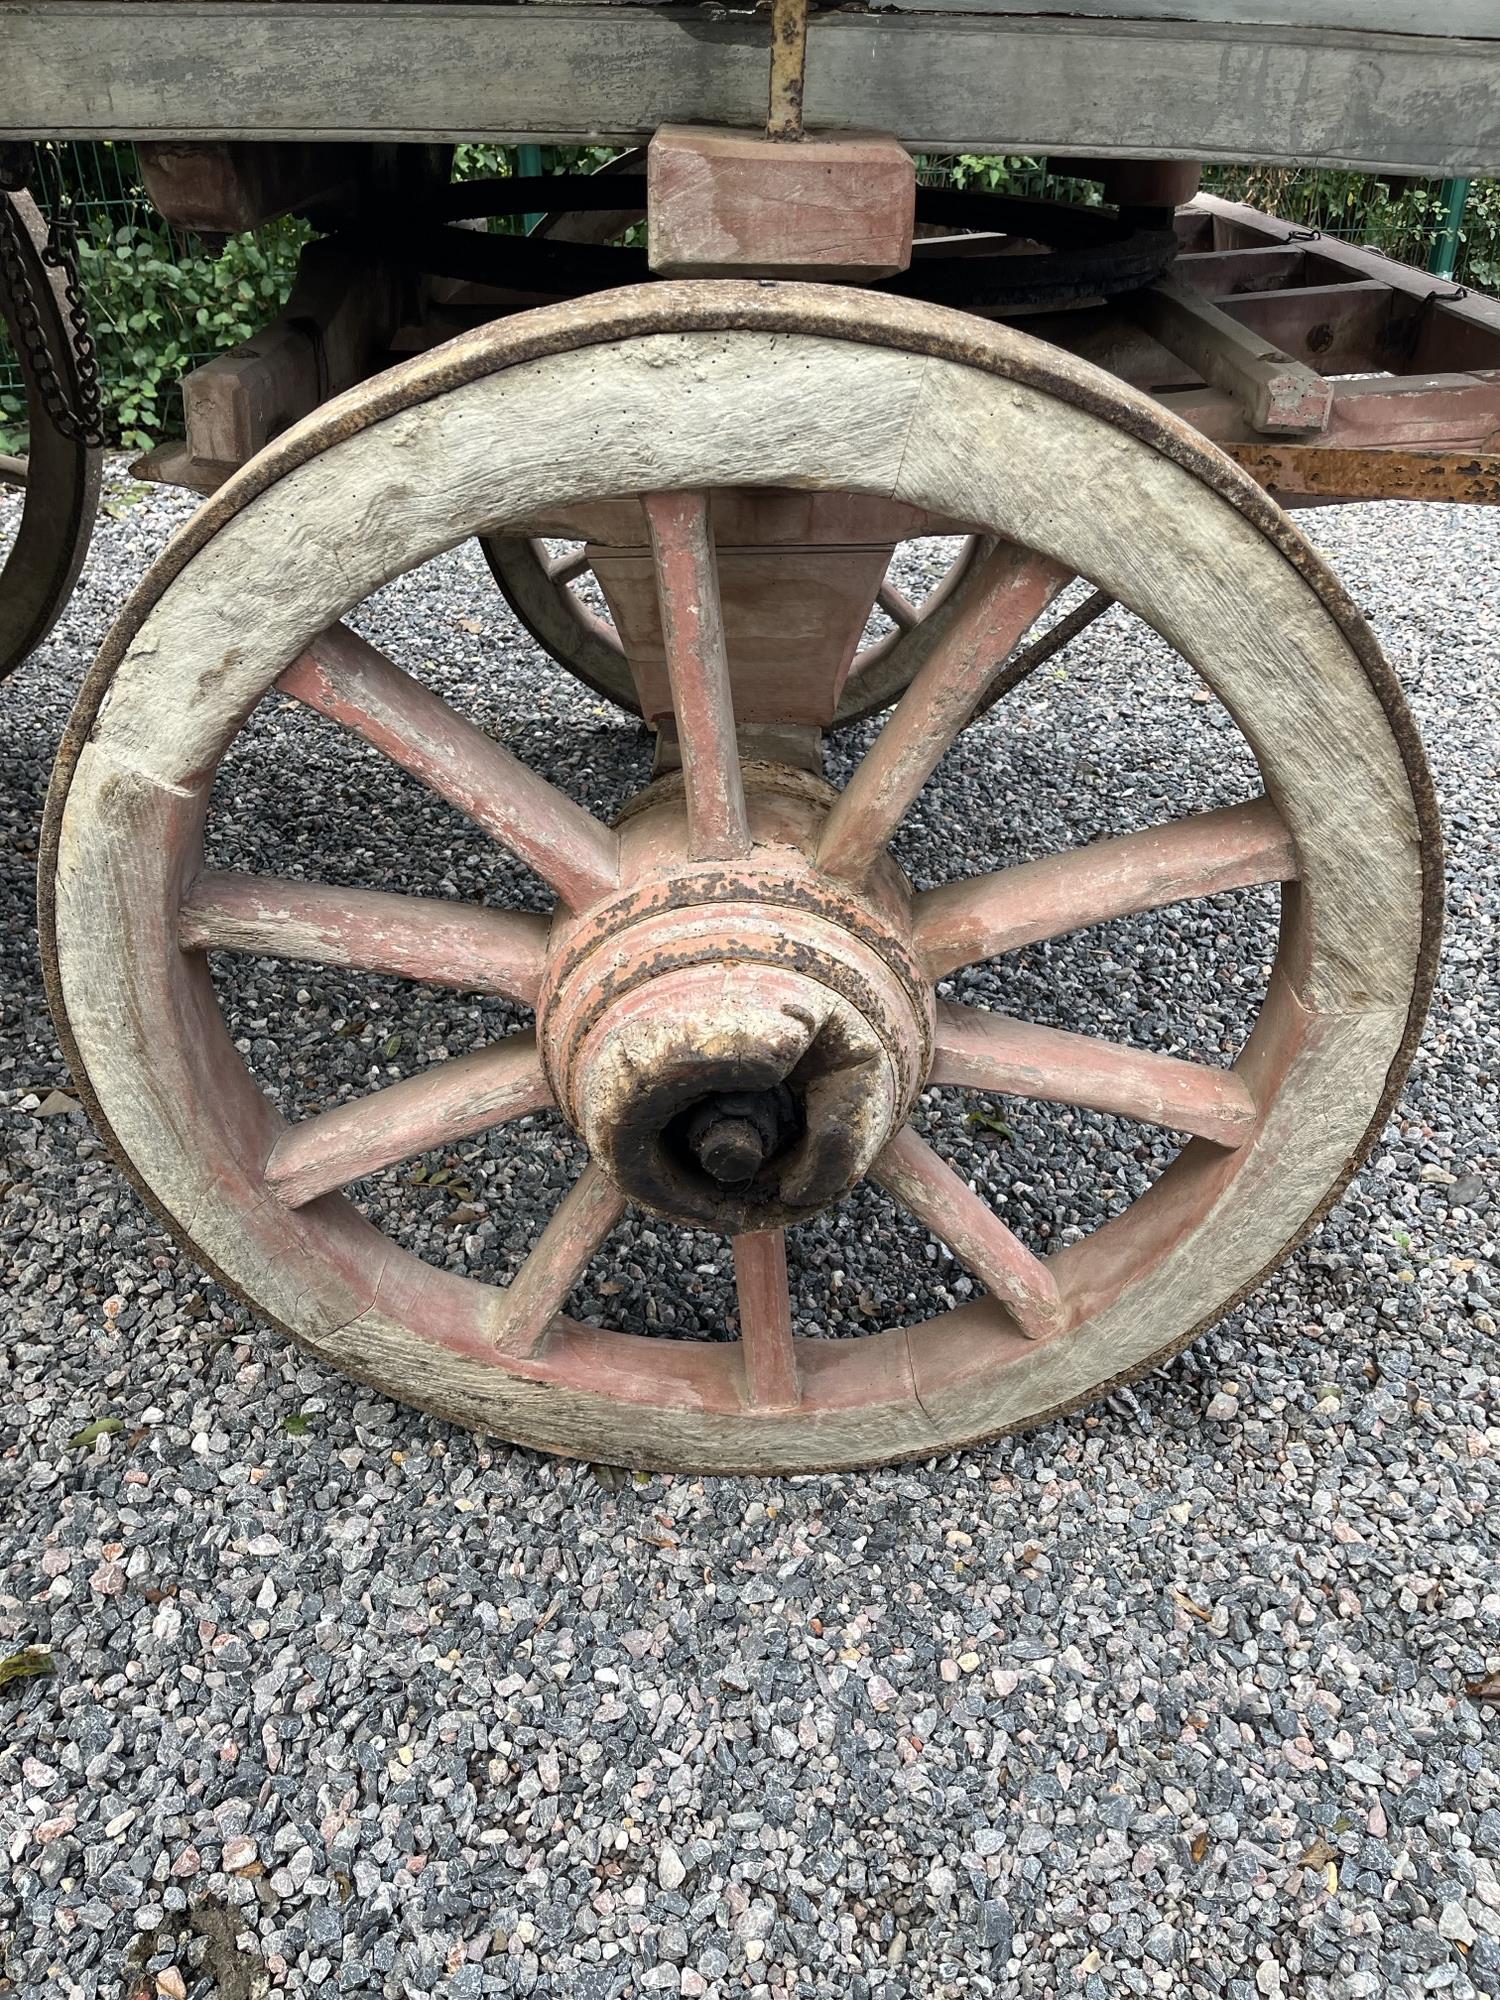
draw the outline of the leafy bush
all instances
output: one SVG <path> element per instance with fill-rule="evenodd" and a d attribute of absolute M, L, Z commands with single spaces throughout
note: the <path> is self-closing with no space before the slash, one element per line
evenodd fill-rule
<path fill-rule="evenodd" d="M 246 339 L 282 308 L 292 283 L 299 249 L 310 233 L 306 225 L 289 218 L 228 240 L 217 253 L 184 244 L 164 223 L 133 219 L 113 228 L 102 215 L 79 241 L 80 276 L 97 347 L 110 438 L 129 449 L 144 450 L 181 429 L 179 377 L 203 360 Z M 0 451 L 23 448 L 26 418 L 24 397 L 13 381 L 0 392 Z"/>
<path fill-rule="evenodd" d="M 1321 169 L 1223 166 L 1205 170 L 1204 188 L 1226 198 L 1244 202 L 1293 223 L 1375 246 L 1398 260 L 1426 268 L 1445 221 L 1440 182 Z M 1460 283 L 1485 290 L 1500 287 L 1500 181 L 1476 180 L 1471 185 L 1460 231 L 1454 277 Z"/>

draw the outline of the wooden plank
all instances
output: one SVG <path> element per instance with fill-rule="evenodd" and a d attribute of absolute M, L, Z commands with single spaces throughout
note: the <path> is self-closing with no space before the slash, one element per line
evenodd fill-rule
<path fill-rule="evenodd" d="M 1412 351 L 1419 310 L 1407 296 L 1372 280 L 1289 288 L 1257 294 L 1240 294 L 1215 301 L 1218 309 L 1280 352 L 1326 376 L 1404 367 Z"/>
<path fill-rule="evenodd" d="M 1230 250 L 1208 250 L 1181 255 L 1173 266 L 1174 276 L 1184 285 L 1211 298 L 1220 299 L 1230 294 L 1253 293 L 1303 283 L 1306 255 L 1302 245 L 1267 245 Z"/>
<path fill-rule="evenodd" d="M 0 136 L 475 139 L 547 142 L 640 141 L 665 122 L 757 126 L 764 115 L 769 28 L 762 20 L 656 7 L 436 5 L 397 0 L 375 8 L 313 0 L 291 7 L 267 0 L 0 0 Z M 1111 154 L 1119 157 L 1307 162 L 1433 175 L 1500 172 L 1500 41 L 1403 33 L 966 13 L 866 14 L 827 12 L 810 27 L 806 106 L 809 125 L 826 130 L 887 129 L 915 149 Z"/>
<path fill-rule="evenodd" d="M 1234 397 L 1255 430 L 1280 432 L 1318 430 L 1325 425 L 1332 398 L 1331 388 L 1311 369 L 1295 361 L 1198 294 L 1168 278 L 1132 296 L 1126 309 L 1158 340 L 1205 381 Z"/>
<path fill-rule="evenodd" d="M 1333 384 L 1334 395 L 1327 424 L 1318 441 L 1324 445 L 1353 449 L 1405 448 L 1488 454 L 1500 447 L 1500 372 L 1426 375 L 1354 377 Z M 1255 433 L 1236 404 L 1224 392 L 1207 387 L 1195 390 L 1160 392 L 1157 401 L 1217 443 L 1255 442 Z"/>
<path fill-rule="evenodd" d="M 348 147 L 304 143 L 272 147 L 258 144 L 201 142 L 186 144 L 167 142 L 141 146 L 139 160 L 146 189 L 156 210 L 173 225 L 200 231 L 240 233 L 286 212 L 352 200 L 360 158 Z"/>
<path fill-rule="evenodd" d="M 1194 0 L 1190 8 L 1185 0 L 1066 0 L 1066 4 L 1039 5 L 1036 0 L 966 0 L 967 11 L 1001 14 L 1063 14 L 1076 17 L 1161 21 L 1180 19 L 1189 12 L 1193 21 L 1237 26 L 1260 25 L 1300 28 L 1408 32 L 1422 16 L 1412 0 Z M 1445 0 L 1441 10 L 1442 32 L 1453 36 L 1500 37 L 1500 16 L 1491 0 Z M 899 0 L 904 11 L 926 12 L 943 6 L 946 0 Z"/>

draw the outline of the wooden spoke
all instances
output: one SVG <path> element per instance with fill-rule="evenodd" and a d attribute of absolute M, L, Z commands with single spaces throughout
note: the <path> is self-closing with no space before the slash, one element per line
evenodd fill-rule
<path fill-rule="evenodd" d="M 886 581 L 882 583 L 877 594 L 877 603 L 890 619 L 903 631 L 912 629 L 919 621 L 921 615 L 918 607 L 895 586 Z"/>
<path fill-rule="evenodd" d="M 1068 851 L 977 878 L 953 882 L 919 895 L 915 903 L 915 942 L 931 977 L 939 978 L 960 967 L 1116 917 L 1246 886 L 1296 879 L 1298 867 L 1294 843 L 1272 802 L 1262 797 L 1247 804 L 1209 812 Z"/>
<path fill-rule="evenodd" d="M 903 1128 L 877 1158 L 870 1176 L 950 1248 L 955 1256 L 1010 1312 L 1026 1338 L 1038 1339 L 1059 1330 L 1065 1313 L 1055 1279 L 1044 1261 L 1034 1256 L 994 1214 L 985 1201 L 909 1125 Z"/>
<path fill-rule="evenodd" d="M 356 732 L 465 813 L 547 881 L 569 907 L 580 908 L 616 887 L 619 879 L 618 841 L 612 832 L 348 628 L 338 624 L 322 634 L 279 678 L 280 689 Z"/>
<path fill-rule="evenodd" d="M 266 1181 L 286 1207 L 300 1207 L 323 1194 L 407 1158 L 454 1143 L 487 1128 L 549 1107 L 553 1101 L 532 1034 L 509 1037 L 466 1055 L 439 1064 L 331 1110 L 293 1124 L 274 1145 L 265 1169 Z"/>
<path fill-rule="evenodd" d="M 758 1408 L 781 1409 L 794 1407 L 800 1400 L 798 1369 L 794 1350 L 784 1229 L 736 1235 L 733 1244 L 745 1378 L 751 1404 Z"/>
<path fill-rule="evenodd" d="M 1232 1149 L 1245 1142 L 1255 1124 L 1258 1109 L 1248 1089 L 1233 1072 L 1029 1023 L 1006 1015 L 938 1003 L 933 1069 L 929 1081 L 1113 1112 L 1154 1125 L 1188 1132 Z"/>
<path fill-rule="evenodd" d="M 828 816 L 817 857 L 825 871 L 852 882 L 864 880 L 948 747 L 966 723 L 990 681 L 1024 631 L 1072 575 L 1064 569 L 1011 543 L 1000 544 L 984 558 L 977 585 L 925 662 Z"/>
<path fill-rule="evenodd" d="M 28 480 L 28 460 L 23 456 L 16 456 L 8 454 L 0 454 L 0 487 L 4 487 L 24 490 Z"/>
<path fill-rule="evenodd" d="M 496 1345 L 501 1353 L 521 1360 L 535 1354 L 548 1329 L 591 1260 L 621 1218 L 627 1205 L 615 1185 L 591 1162 L 558 1207 L 506 1293 L 496 1331 Z"/>
<path fill-rule="evenodd" d="M 558 586 L 565 586 L 579 579 L 590 570 L 591 564 L 585 547 L 581 547 L 545 562 L 547 581 Z"/>
<path fill-rule="evenodd" d="M 545 917 L 419 897 L 223 871 L 202 876 L 183 900 L 179 920 L 179 944 L 189 950 L 222 950 L 385 973 L 430 984 L 499 995 L 533 1005 L 540 987 L 549 923 Z"/>
<path fill-rule="evenodd" d="M 1095 590 L 1079 605 L 1061 617 L 1043 633 L 1015 650 L 982 698 L 975 711 L 976 719 L 1020 685 L 1045 662 L 1061 651 L 1113 606 L 1117 600 L 1107 592 Z"/>
<path fill-rule="evenodd" d="M 732 695 L 707 497 L 704 493 L 674 492 L 643 496 L 643 505 L 653 548 L 666 662 L 678 732 L 687 805 L 689 858 L 696 860 L 739 860 L 749 855 L 751 844 L 736 738 Z"/>

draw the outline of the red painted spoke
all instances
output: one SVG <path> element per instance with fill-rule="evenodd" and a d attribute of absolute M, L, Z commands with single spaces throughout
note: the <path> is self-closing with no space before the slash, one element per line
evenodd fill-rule
<path fill-rule="evenodd" d="M 750 1403 L 757 1408 L 791 1408 L 801 1399 L 794 1347 L 784 1230 L 740 1234 L 733 1239 L 743 1362 Z"/>
<path fill-rule="evenodd" d="M 643 496 L 643 505 L 653 548 L 667 670 L 671 686 L 687 802 L 689 858 L 696 860 L 739 860 L 749 855 L 751 845 L 736 738 L 732 695 L 707 497 L 704 493 L 674 492 Z"/>
<path fill-rule="evenodd" d="M 877 1158 L 870 1176 L 950 1248 L 956 1258 L 1008 1309 L 1025 1337 L 1037 1339 L 1059 1330 L 1064 1311 L 1056 1283 L 1045 1262 L 1033 1255 L 965 1182 L 910 1126 L 904 1127 Z"/>
<path fill-rule="evenodd" d="M 424 1152 L 448 1146 L 487 1128 L 549 1107 L 553 1101 L 531 1033 L 509 1037 L 466 1055 L 446 1061 L 331 1110 L 293 1124 L 272 1149 L 264 1175 L 283 1204 L 295 1208 L 363 1176 Z"/>
<path fill-rule="evenodd" d="M 820 843 L 818 861 L 825 871 L 852 882 L 863 881 L 887 846 L 899 824 L 1024 631 L 1071 578 L 1071 573 L 1043 558 L 1005 542 L 984 557 L 973 587 L 965 589 L 965 601 L 920 669 L 830 813 Z"/>
<path fill-rule="evenodd" d="M 877 601 L 880 607 L 901 630 L 909 630 L 919 622 L 920 614 L 917 607 L 896 587 L 888 582 L 883 582 L 877 594 Z"/>
<path fill-rule="evenodd" d="M 580 548 L 545 561 L 544 565 L 548 581 L 559 586 L 567 585 L 580 578 L 590 570 L 591 564 L 585 548 Z"/>
<path fill-rule="evenodd" d="M 1262 798 L 1247 804 L 1218 810 L 1071 850 L 971 880 L 957 881 L 918 895 L 915 904 L 915 942 L 930 975 L 937 979 L 958 968 L 1108 919 L 1246 886 L 1296 879 L 1298 862 L 1292 840 L 1271 801 Z"/>
<path fill-rule="evenodd" d="M 613 1183 L 591 1162 L 558 1207 L 512 1284 L 506 1289 L 495 1341 L 501 1353 L 519 1359 L 533 1356 L 590 1261 L 622 1217 L 627 1203 Z"/>
<path fill-rule="evenodd" d="M 436 985 L 499 995 L 533 1004 L 540 986 L 549 925 L 545 917 L 441 900 L 224 871 L 202 876 L 184 899 L 179 918 L 179 941 L 184 949 L 221 950 L 384 973 Z"/>
<path fill-rule="evenodd" d="M 1255 1123 L 1258 1110 L 1249 1091 L 1232 1072 L 1025 1022 L 1006 1015 L 939 1003 L 931 1084 L 957 1085 L 1032 1099 L 1084 1106 L 1199 1136 L 1232 1149 L 1244 1143 Z"/>
<path fill-rule="evenodd" d="M 618 886 L 618 842 L 612 832 L 348 628 L 339 624 L 320 635 L 280 678 L 280 689 L 359 734 L 459 809 L 544 878 L 569 906 L 580 908 Z"/>

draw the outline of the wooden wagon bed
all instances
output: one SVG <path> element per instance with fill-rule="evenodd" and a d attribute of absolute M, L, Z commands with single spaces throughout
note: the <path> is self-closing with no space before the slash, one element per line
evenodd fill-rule
<path fill-rule="evenodd" d="M 914 149 L 1297 162 L 1432 175 L 1500 172 L 1500 13 L 1490 0 L 1448 0 L 1435 33 L 1431 13 L 1398 0 L 1198 0 L 1187 20 L 1180 4 L 1080 0 L 1063 11 L 992 0 L 949 6 L 906 0 L 899 7 L 831 9 L 812 17 L 805 109 L 810 126 L 889 130 Z M 764 117 L 767 13 L 717 5 L 446 3 L 442 0 L 0 0 L 0 133 L 34 136 L 639 142 L 670 122 L 755 126 Z"/>

